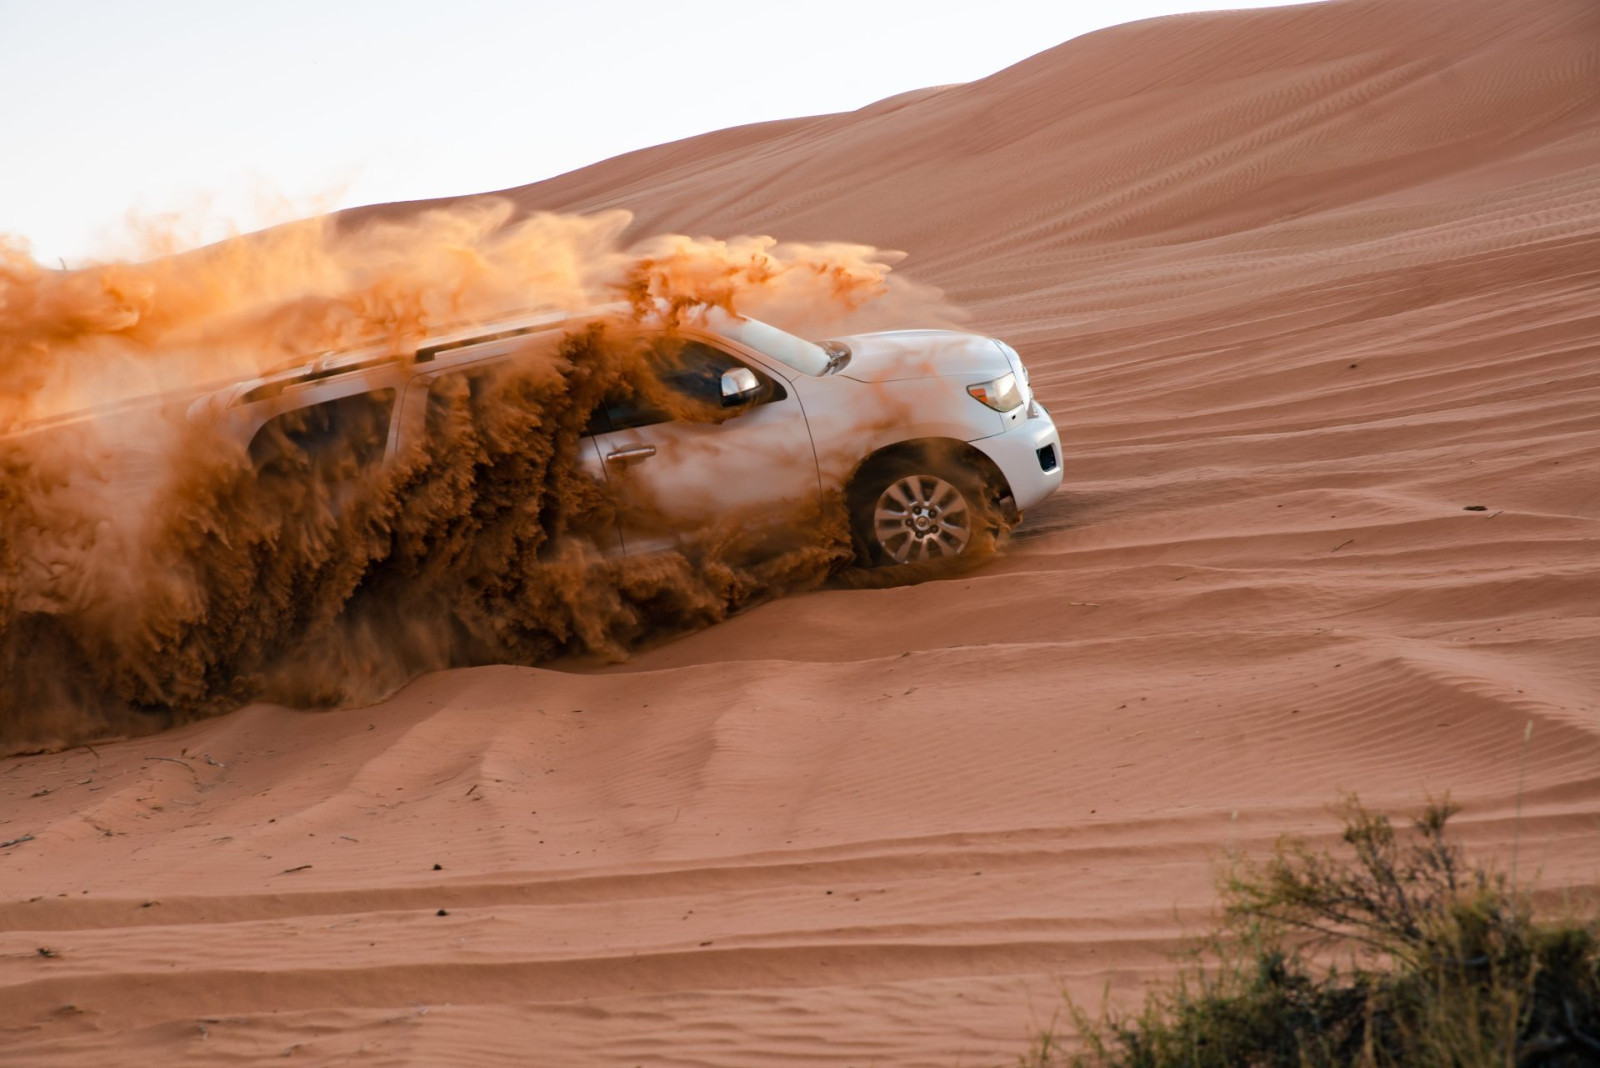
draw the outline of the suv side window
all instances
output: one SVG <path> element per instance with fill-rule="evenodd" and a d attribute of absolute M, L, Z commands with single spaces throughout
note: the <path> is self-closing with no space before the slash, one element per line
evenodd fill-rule
<path fill-rule="evenodd" d="M 475 408 L 490 385 L 492 372 L 481 368 L 470 368 L 437 376 L 428 384 L 426 412 L 425 441 L 437 441 L 444 427 L 444 421 L 459 404 L 466 403 Z"/>
<path fill-rule="evenodd" d="M 609 406 L 605 401 L 592 410 L 582 434 L 583 437 L 591 437 L 609 432 L 612 428 L 609 417 Z"/>
<path fill-rule="evenodd" d="M 722 406 L 721 379 L 724 372 L 741 367 L 751 370 L 763 387 L 763 394 L 753 403 L 763 404 L 784 399 L 787 395 L 782 385 L 761 370 L 705 342 L 688 338 L 673 356 L 671 364 L 660 376 L 663 385 L 685 396 L 715 407 Z M 611 430 L 623 430 L 668 421 L 669 415 L 648 405 L 643 397 L 619 397 L 607 399 L 606 412 Z"/>
<path fill-rule="evenodd" d="M 393 388 L 356 394 L 284 412 L 264 423 L 249 443 L 248 455 L 257 472 L 297 468 L 301 456 L 306 466 L 320 475 L 346 475 L 376 466 L 384 457 L 395 399 Z"/>
<path fill-rule="evenodd" d="M 440 375 L 432 380 L 428 386 L 425 432 L 428 441 L 437 439 L 443 420 L 458 402 L 465 399 L 475 408 L 483 402 L 483 397 L 493 381 L 494 369 L 471 368 Z M 610 428 L 607 422 L 606 409 L 603 405 L 592 411 L 581 436 L 588 437 L 607 432 Z"/>

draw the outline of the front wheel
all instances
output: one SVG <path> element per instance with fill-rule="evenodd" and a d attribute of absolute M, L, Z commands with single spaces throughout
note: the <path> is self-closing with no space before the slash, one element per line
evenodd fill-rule
<path fill-rule="evenodd" d="M 863 478 L 853 508 L 856 533 L 866 551 L 869 563 L 883 565 L 918 563 L 955 558 L 966 552 L 979 532 L 991 526 L 979 480 L 969 474 L 934 470 L 930 464 L 898 459 Z"/>

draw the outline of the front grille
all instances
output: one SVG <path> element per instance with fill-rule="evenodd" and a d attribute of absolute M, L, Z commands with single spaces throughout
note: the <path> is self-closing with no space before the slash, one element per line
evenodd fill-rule
<path fill-rule="evenodd" d="M 1051 444 L 1037 450 L 1037 454 L 1041 470 L 1047 472 L 1054 470 L 1058 464 L 1058 459 L 1055 446 Z"/>

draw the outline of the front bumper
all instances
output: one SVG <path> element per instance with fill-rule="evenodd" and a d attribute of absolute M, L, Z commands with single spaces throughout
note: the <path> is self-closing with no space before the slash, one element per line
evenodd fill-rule
<path fill-rule="evenodd" d="M 1060 486 L 1063 478 L 1060 438 L 1056 426 L 1042 405 L 1036 405 L 1037 414 L 1017 423 L 1002 433 L 969 442 L 993 461 L 1008 482 L 1016 509 L 1020 512 L 1045 499 Z"/>

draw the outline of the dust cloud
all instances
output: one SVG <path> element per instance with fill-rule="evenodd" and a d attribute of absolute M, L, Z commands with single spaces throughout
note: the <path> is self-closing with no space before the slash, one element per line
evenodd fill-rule
<path fill-rule="evenodd" d="M 700 304 L 759 317 L 813 337 L 902 321 L 949 322 L 939 295 L 892 273 L 896 255 L 856 244 L 794 245 L 754 236 L 724 241 L 665 235 L 625 245 L 628 214 L 513 216 L 509 205 L 493 202 L 340 232 L 328 218 L 297 223 L 187 253 L 57 272 L 37 265 L 17 241 L 0 241 L 0 753 L 35 751 L 160 729 L 262 699 L 311 707 L 376 701 L 422 671 L 483 662 L 535 663 L 570 654 L 618 658 L 642 644 L 717 621 L 757 600 L 819 584 L 851 563 L 849 525 L 841 499 L 805 501 L 775 530 L 729 516 L 687 532 L 676 550 L 628 558 L 611 551 L 620 502 L 578 463 L 589 414 L 605 396 L 632 395 L 687 419 L 717 420 L 660 384 L 673 347 L 636 329 L 653 317 L 670 338 L 678 315 Z M 613 310 L 535 337 L 494 373 L 429 391 L 424 441 L 380 465 L 388 426 L 352 407 L 331 427 L 309 410 L 245 442 L 219 430 L 197 399 L 222 386 L 330 352 L 366 345 L 404 362 L 423 337 L 537 308 L 582 313 L 605 304 Z M 652 522 L 633 501 L 630 524 Z"/>

